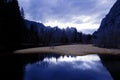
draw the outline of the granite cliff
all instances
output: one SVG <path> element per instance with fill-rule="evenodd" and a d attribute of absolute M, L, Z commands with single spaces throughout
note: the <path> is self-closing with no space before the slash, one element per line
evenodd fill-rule
<path fill-rule="evenodd" d="M 117 0 L 116 2 L 110 10 L 109 12 L 101 22 L 101 24 L 99 28 L 95 33 L 94 31 L 93 38 L 94 38 L 93 43 L 98 46 L 102 47 L 111 48 L 120 48 L 120 0 Z"/>

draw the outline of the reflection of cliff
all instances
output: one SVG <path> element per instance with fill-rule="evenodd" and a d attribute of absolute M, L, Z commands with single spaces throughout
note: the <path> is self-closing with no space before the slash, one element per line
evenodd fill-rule
<path fill-rule="evenodd" d="M 117 1 L 111 9 L 110 11 L 103 20 L 102 19 L 101 25 L 97 32 L 96 32 L 93 34 L 94 38 L 94 43 L 99 46 L 103 47 L 114 48 L 120 48 L 120 0 L 117 0 Z"/>
<path fill-rule="evenodd" d="M 43 59 L 46 55 L 47 54 L 41 55 L 43 54 L 34 54 L 36 53 L 30 54 L 16 54 L 10 53 L 7 55 L 4 54 L 0 55 L 0 65 L 1 63 L 0 67 L 0 71 L 1 77 L 0 75 L 0 80 L 9 80 L 7 79 L 12 80 L 25 80 L 23 79 L 25 75 L 24 76 L 25 72 L 24 74 L 25 70 L 24 72 L 25 65 L 29 63 L 33 63 L 39 60 L 43 60 Z M 120 60 L 120 55 L 100 55 L 100 57 L 103 63 L 107 68 L 110 72 L 114 80 L 119 80 L 120 78 L 120 73 L 119 75 L 120 70 L 119 66 L 120 66 L 119 64 Z M 51 53 L 48 53 L 47 55 L 49 58 L 50 56 L 51 58 Z M 58 57 L 61 55 L 58 55 L 52 54 L 52 56 L 56 56 Z M 114 63 L 114 67 L 113 65 Z"/>
<path fill-rule="evenodd" d="M 61 56 L 59 54 L 55 54 L 51 53 L 53 54 L 50 53 L 46 54 L 48 53 L 42 54 L 33 53 L 29 54 L 21 54 L 7 53 L 7 56 L 6 53 L 2 53 L 0 56 L 0 80 L 9 80 L 7 79 L 12 80 L 25 80 L 23 79 L 25 75 L 24 76 L 25 72 L 25 70 L 24 72 L 26 64 L 31 63 L 33 63 L 40 60 L 43 60 L 45 56 L 49 57 L 53 56 L 57 57 Z"/>
<path fill-rule="evenodd" d="M 38 54 L 18 54 L 8 53 L 6 56 L 6 53 L 4 53 L 0 55 L 0 72 L 1 76 L 0 74 L 0 80 L 9 80 L 7 79 L 12 80 L 25 80 L 23 79 L 24 77 L 24 68 L 27 63 L 37 62 L 35 61 L 40 60 L 42 60 L 42 56 L 41 55 L 38 59 Z"/>
<path fill-rule="evenodd" d="M 113 78 L 113 80 L 120 80 L 120 55 L 111 55 L 113 54 L 109 55 L 105 54 L 100 54 L 99 57 L 100 57 L 103 64 L 108 70 L 111 74 L 111 75 Z M 114 65 L 113 66 L 113 64 L 114 64 Z"/>

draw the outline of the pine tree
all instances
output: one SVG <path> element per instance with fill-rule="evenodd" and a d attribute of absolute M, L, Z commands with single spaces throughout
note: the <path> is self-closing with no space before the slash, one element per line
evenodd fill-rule
<path fill-rule="evenodd" d="M 25 17 L 24 10 L 22 6 L 21 11 L 21 15 L 24 20 Z"/>
<path fill-rule="evenodd" d="M 6 50 L 10 50 L 19 49 L 21 44 L 22 44 L 23 40 L 24 42 L 25 36 L 24 37 L 26 30 L 23 19 L 21 16 L 17 0 L 11 0 L 11 1 L 7 3 L 3 0 L 0 0 L 0 38 L 1 36 L 0 41 L 0 46 Z"/>
<path fill-rule="evenodd" d="M 39 40 L 39 39 L 36 27 L 35 25 L 31 24 L 30 29 L 30 39 L 31 43 L 35 45 L 38 44 Z"/>

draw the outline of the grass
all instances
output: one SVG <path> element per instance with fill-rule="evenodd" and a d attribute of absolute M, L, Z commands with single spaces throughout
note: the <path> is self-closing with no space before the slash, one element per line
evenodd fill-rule
<path fill-rule="evenodd" d="M 87 44 L 89 45 L 85 44 L 78 44 L 74 45 L 68 45 L 54 46 L 50 47 L 52 46 L 48 47 L 41 47 L 33 48 L 18 50 L 14 51 L 15 54 L 22 54 L 37 53 L 41 53 L 39 54 L 46 53 L 53 53 L 65 55 L 75 55 L 76 56 L 90 54 L 120 54 L 120 49 L 113 49 L 101 48 L 91 45 L 93 44 Z"/>

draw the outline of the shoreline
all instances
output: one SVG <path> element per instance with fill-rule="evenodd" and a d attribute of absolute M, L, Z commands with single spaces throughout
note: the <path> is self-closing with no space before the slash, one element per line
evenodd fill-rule
<path fill-rule="evenodd" d="M 68 45 L 54 46 L 42 47 L 32 48 L 17 50 L 13 52 L 16 54 L 23 54 L 38 53 L 38 54 L 41 53 L 39 54 L 44 53 L 58 53 L 64 55 L 73 55 L 77 56 L 81 55 L 94 54 L 116 54 L 114 55 L 120 54 L 120 49 L 113 49 L 101 48 L 94 46 L 90 44 L 87 45 L 83 44 L 85 45 L 81 44 L 78 44 L 74 45 Z"/>
<path fill-rule="evenodd" d="M 109 49 L 97 48 L 96 47 L 93 47 L 91 48 L 92 45 L 66 45 L 65 46 L 39 47 L 38 48 L 22 49 L 22 50 L 17 50 L 17 51 L 14 51 L 14 53 L 9 53 L 8 51 L 7 53 L 2 53 L 0 54 L 0 63 L 1 63 L 0 72 L 2 74 L 2 76 L 9 76 L 10 73 L 12 76 L 9 79 L 12 79 L 12 80 L 23 80 L 23 77 L 24 77 L 24 68 L 27 63 L 33 63 L 40 60 L 43 60 L 44 59 L 45 55 L 52 55 L 50 53 L 58 53 L 53 55 L 57 55 L 60 56 L 60 55 L 70 55 L 70 56 L 84 56 L 84 55 L 89 55 L 89 54 L 96 54 L 96 51 L 100 52 L 98 50 L 101 50 L 100 53 L 98 53 L 98 56 L 100 56 L 101 61 L 108 71 L 109 71 L 114 80 L 117 80 L 120 79 L 120 55 L 119 52 L 118 53 L 113 53 L 113 54 L 111 54 L 112 52 L 117 52 L 117 51 L 120 51 L 118 49 L 111 49 L 110 51 Z M 3 74 L 3 73 L 6 73 L 7 72 L 7 74 Z M 91 52 L 94 51 L 94 53 Z M 85 53 L 82 53 L 82 52 L 85 52 Z M 89 53 L 86 53 L 86 52 L 89 52 Z M 4 79 L 1 77 L 1 79 Z M 91 51 L 90 53 L 89 51 Z M 104 53 L 105 51 L 106 53 Z M 81 52 L 82 54 L 80 54 Z"/>

